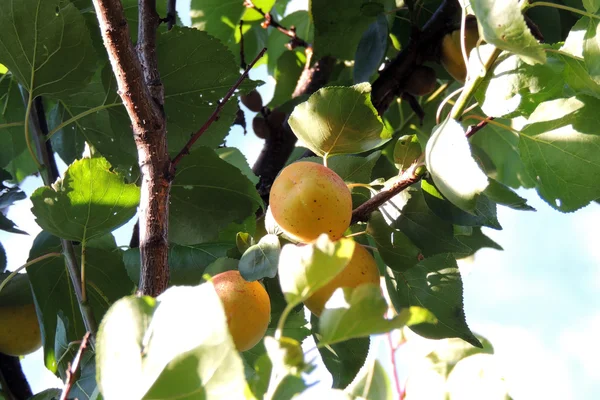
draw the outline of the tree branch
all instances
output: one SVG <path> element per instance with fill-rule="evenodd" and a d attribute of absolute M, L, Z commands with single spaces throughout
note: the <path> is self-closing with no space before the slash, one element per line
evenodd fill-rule
<path fill-rule="evenodd" d="M 86 332 L 82 340 L 78 350 L 74 358 L 72 363 L 70 363 L 66 371 L 66 376 L 64 386 L 59 400 L 66 400 L 72 387 L 75 382 L 81 359 L 83 352 L 87 347 L 90 336 L 90 332 Z"/>
<path fill-rule="evenodd" d="M 303 39 L 298 37 L 294 26 L 287 28 L 283 26 L 274 18 L 270 12 L 266 13 L 261 9 L 255 6 L 252 0 L 245 0 L 244 5 L 248 8 L 253 8 L 260 14 L 264 17 L 264 22 L 260 25 L 265 29 L 271 26 L 275 28 L 286 36 L 290 37 L 290 41 L 285 45 L 290 51 L 298 47 L 302 47 L 309 48 L 310 44 Z"/>
<path fill-rule="evenodd" d="M 351 224 L 358 222 L 366 222 L 372 212 L 378 209 L 383 204 L 410 186 L 418 182 L 422 179 L 423 175 L 422 171 L 417 166 L 417 164 L 413 164 L 405 171 L 402 174 L 394 184 L 389 188 L 380 192 L 353 210 Z"/>
<path fill-rule="evenodd" d="M 162 105 L 162 88 L 156 68 L 155 37 L 159 19 L 156 13 L 154 0 L 139 0 L 140 23 L 138 47 L 139 59 L 131 41 L 127 21 L 124 15 L 123 6 L 119 0 L 93 0 L 103 39 L 118 86 L 118 92 L 124 104 L 132 123 L 134 139 L 137 148 L 142 179 L 141 186 L 140 213 L 140 249 L 141 269 L 139 287 L 139 294 L 157 296 L 166 289 L 169 279 L 168 256 L 168 228 L 169 196 L 171 181 L 171 164 L 167 149 L 166 126 Z"/>
<path fill-rule="evenodd" d="M 167 0 L 167 15 L 166 19 L 168 31 L 169 30 L 173 29 L 172 28 L 176 23 L 176 0 Z"/>
<path fill-rule="evenodd" d="M 444 0 L 443 2 L 425 25 L 422 30 L 415 29 L 412 34 L 407 45 L 398 54 L 393 61 L 389 63 L 372 85 L 371 100 L 381 116 L 385 112 L 396 96 L 400 96 L 404 90 L 406 82 L 416 65 L 419 65 L 425 61 L 434 61 L 439 57 L 436 53 L 443 36 L 447 33 L 455 29 L 456 21 L 460 15 L 461 9 L 458 0 Z"/>
<path fill-rule="evenodd" d="M 2 387 L 2 392 L 5 396 L 7 400 L 23 400 L 28 399 L 33 396 L 32 392 L 26 377 L 22 369 L 19 358 L 0 353 L 0 383 Z"/>
<path fill-rule="evenodd" d="M 222 109 L 241 84 L 247 77 L 250 71 L 259 59 L 263 56 L 267 49 L 263 48 L 255 58 L 248 66 L 232 87 L 231 87 L 222 100 L 218 102 L 217 106 L 209 118 L 200 128 L 196 133 L 194 133 L 179 153 L 174 158 L 172 162 L 172 166 L 174 169 L 185 155 L 189 154 L 190 150 L 193 145 L 211 125 L 211 124 L 217 120 Z"/>

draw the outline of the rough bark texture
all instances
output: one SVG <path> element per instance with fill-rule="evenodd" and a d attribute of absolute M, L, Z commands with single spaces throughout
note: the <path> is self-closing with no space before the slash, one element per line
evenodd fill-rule
<path fill-rule="evenodd" d="M 168 221 L 171 163 L 167 150 L 166 127 L 162 109 L 162 91 L 154 58 L 156 28 L 159 20 L 155 10 L 154 1 L 140 0 L 140 21 L 145 21 L 139 26 L 139 48 L 142 55 L 142 65 L 131 41 L 128 24 L 123 12 L 123 6 L 119 0 L 93 0 L 102 35 L 117 82 L 119 93 L 131 120 L 142 175 L 140 207 L 140 243 L 141 269 L 139 287 L 139 294 L 157 296 L 165 290 L 169 280 L 168 257 Z"/>

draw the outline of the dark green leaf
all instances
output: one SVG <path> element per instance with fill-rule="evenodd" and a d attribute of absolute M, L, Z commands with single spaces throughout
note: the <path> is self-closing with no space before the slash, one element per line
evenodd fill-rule
<path fill-rule="evenodd" d="M 454 236 L 452 224 L 442 220 L 433 213 L 427 205 L 422 190 L 405 190 L 394 198 L 385 206 L 380 209 L 387 220 L 392 220 L 391 226 L 403 232 L 422 252 L 425 257 L 441 253 L 470 254 L 471 249 L 457 240 Z"/>
<path fill-rule="evenodd" d="M 175 27 L 170 31 L 159 35 L 157 39 L 157 50 L 158 66 L 165 91 L 165 110 L 167 117 L 169 151 L 173 153 L 181 150 L 192 134 L 200 128 L 215 110 L 217 104 L 239 77 L 239 67 L 230 51 L 219 41 L 205 32 L 183 27 Z M 237 111 L 235 101 L 230 101 L 224 107 L 219 115 L 219 119 L 201 136 L 196 145 L 215 148 L 221 144 L 228 133 Z M 241 87 L 245 89 L 255 88 L 257 82 L 246 79 Z M 224 4 L 219 4 L 221 10 Z"/>
<path fill-rule="evenodd" d="M 190 12 L 193 27 L 206 32 L 220 40 L 223 44 L 228 45 L 235 43 L 235 30 L 238 29 L 238 24 L 245 11 L 245 8 L 242 2 L 234 0 L 192 0 Z"/>
<path fill-rule="evenodd" d="M 281 55 L 277 61 L 276 68 L 273 75 L 276 82 L 275 89 L 272 100 L 269 103 L 269 107 L 272 108 L 278 107 L 284 104 L 290 100 L 295 90 L 302 72 L 304 70 L 305 60 L 305 56 L 301 53 L 293 51 L 287 51 Z"/>
<path fill-rule="evenodd" d="M 1 1 L 0 6 L 0 35 L 3 39 L 0 43 L 0 61 L 11 71 L 22 86 L 34 97 L 45 95 L 63 97 L 67 94 L 76 92 L 85 86 L 95 71 L 97 57 L 84 18 L 73 4 L 60 0 L 24 0 L 20 1 Z"/>
<path fill-rule="evenodd" d="M 315 34 L 314 40 L 315 56 L 319 58 L 327 55 L 346 60 L 354 60 L 355 53 L 364 31 L 375 21 L 378 14 L 384 11 L 383 1 L 350 0 L 313 0 L 310 4 L 310 10 L 314 23 Z"/>
<path fill-rule="evenodd" d="M 12 233 L 20 234 L 24 234 L 27 235 L 27 232 L 25 232 L 17 228 L 16 229 L 16 224 L 5 216 L 4 214 L 0 213 L 0 230 L 3 230 Z"/>
<path fill-rule="evenodd" d="M 252 183 L 256 185 L 259 180 L 250 167 L 246 158 L 244 154 L 238 148 L 232 147 L 225 147 L 223 148 L 219 148 L 214 151 L 219 155 L 219 157 L 239 169 Z"/>
<path fill-rule="evenodd" d="M 490 178 L 489 180 L 489 184 L 484 193 L 488 198 L 496 203 L 509 207 L 516 210 L 529 211 L 535 211 L 535 209 L 527 204 L 527 200 L 517 195 L 512 189 L 495 180 Z"/>
<path fill-rule="evenodd" d="M 354 380 L 358 373 L 365 363 L 369 351 L 370 341 L 370 337 L 357 338 L 334 344 L 330 346 L 319 347 L 319 336 L 315 328 L 318 324 L 318 318 L 312 313 L 311 320 L 311 325 L 313 328 L 313 337 L 318 347 L 319 352 L 328 371 L 331 373 L 333 381 L 333 388 L 345 388 Z"/>
<path fill-rule="evenodd" d="M 207 399 L 216 398 L 225 393 L 232 398 L 243 398 L 247 389 L 242 362 L 229 333 L 222 304 L 211 283 L 207 283 L 196 287 L 184 287 L 170 288 L 156 300 L 148 297 L 128 297 L 119 301 L 109 310 L 100 327 L 97 340 L 97 380 L 104 398 L 191 398 L 200 394 Z M 181 318 L 181 311 L 200 304 L 201 308 L 193 310 L 195 318 Z"/>
<path fill-rule="evenodd" d="M 36 221 L 42 228 L 55 235 L 65 239 L 83 242 L 95 237 L 101 236 L 124 224 L 134 216 L 139 202 L 140 189 L 133 184 L 125 184 L 122 177 L 112 171 L 109 163 L 103 158 L 86 158 L 72 164 L 65 173 L 63 179 L 54 183 L 52 188 L 47 186 L 37 189 L 30 198 L 33 204 L 32 212 L 36 217 Z"/>
<path fill-rule="evenodd" d="M 66 327 L 67 342 L 81 340 L 85 332 L 81 314 L 63 258 L 49 258 L 31 265 L 27 269 L 37 308 L 43 312 L 40 316 L 42 323 L 41 327 L 46 367 L 52 371 L 56 371 L 58 366 L 55 351 L 55 339 L 57 323 L 57 315 L 62 314 Z M 113 302 L 131 293 L 134 287 L 127 277 L 120 252 L 116 249 L 108 250 L 89 248 L 86 251 L 86 276 L 88 301 L 93 311 L 96 321 L 100 321 L 106 311 Z M 30 253 L 29 260 L 51 252 L 62 252 L 59 239 L 43 231 L 35 239 Z M 75 245 L 75 253 L 80 254 L 82 249 Z"/>
<path fill-rule="evenodd" d="M 354 76 L 354 83 L 369 82 L 371 77 L 379 68 L 387 49 L 388 39 L 388 22 L 385 14 L 379 14 L 376 20 L 371 23 L 363 34 L 359 42 L 354 59 L 355 61 L 353 72 Z"/>
<path fill-rule="evenodd" d="M 307 385 L 301 377 L 290 375 L 288 375 L 279 382 L 274 392 L 273 396 L 273 400 L 292 400 L 292 398 L 296 398 L 297 395 L 303 392 L 307 389 Z"/>
<path fill-rule="evenodd" d="M 420 249 L 415 246 L 405 234 L 398 230 L 394 229 L 387 224 L 380 212 L 374 212 L 371 216 L 368 223 L 367 231 L 376 243 L 379 255 L 388 267 L 395 271 L 401 272 L 415 266 L 419 261 Z"/>
<path fill-rule="evenodd" d="M 423 336 L 433 338 L 441 338 L 458 337 L 477 347 L 482 347 L 481 343 L 471 332 L 466 322 L 463 307 L 463 289 L 461 276 L 454 258 L 451 254 L 439 254 L 425 259 L 407 271 L 400 273 L 393 273 L 393 278 L 387 276 L 388 291 L 398 312 L 402 308 L 414 306 L 424 307 L 435 316 L 436 322 L 411 325 L 410 329 Z"/>
<path fill-rule="evenodd" d="M 600 136 L 598 132 L 600 99 L 582 95 L 582 96 L 551 101 L 540 104 L 528 120 L 529 124 L 522 129 L 519 145 L 522 159 L 530 176 L 535 179 L 538 193 L 550 206 L 563 212 L 575 211 L 600 197 L 600 182 L 595 178 L 600 172 Z"/>
<path fill-rule="evenodd" d="M 0 273 L 3 273 L 5 270 L 7 265 L 7 261 L 6 252 L 3 245 L 0 242 Z"/>
<path fill-rule="evenodd" d="M 288 121 L 291 128 L 298 138 L 302 140 L 307 147 L 319 156 L 330 156 L 336 154 L 358 153 L 370 150 L 384 143 L 391 138 L 390 134 L 384 126 L 371 102 L 370 97 L 371 85 L 365 83 L 347 87 L 325 87 L 315 93 L 305 102 L 297 106 Z"/>
<path fill-rule="evenodd" d="M 500 230 L 502 229 L 497 219 L 496 210 L 496 204 L 484 195 L 478 195 L 475 208 L 472 213 L 467 213 L 446 200 L 431 183 L 426 180 L 422 180 L 421 185 L 426 203 L 435 214 L 442 219 L 457 225 L 468 226 L 486 226 L 491 228 Z"/>
<path fill-rule="evenodd" d="M 467 255 L 475 254 L 479 249 L 484 248 L 490 248 L 498 250 L 503 250 L 503 248 L 498 244 L 482 232 L 481 228 L 472 228 L 470 234 L 466 235 L 456 235 L 456 239 L 465 245 L 471 248 L 471 252 Z M 460 254 L 456 256 L 462 257 L 466 254 Z"/>
<path fill-rule="evenodd" d="M 83 133 L 78 131 L 79 126 L 75 125 L 71 127 L 76 129 L 59 129 L 50 137 L 52 148 L 61 158 L 67 165 L 71 164 L 82 156 L 85 146 L 85 137 Z M 48 124 L 51 131 L 58 127 L 61 123 L 72 117 L 65 109 L 62 103 L 57 103 L 50 111 L 48 117 Z"/>
<path fill-rule="evenodd" d="M 170 220 L 169 240 L 174 243 L 185 245 L 209 242 L 217 239 L 221 230 L 233 222 L 241 223 L 246 218 L 253 214 L 263 203 L 254 186 L 240 170 L 222 159 L 211 149 L 204 147 L 200 147 L 182 160 L 178 168 L 171 192 Z"/>
<path fill-rule="evenodd" d="M 448 118 L 435 128 L 426 146 L 425 157 L 427 168 L 430 173 L 437 188 L 448 200 L 458 207 L 468 212 L 474 212 L 479 195 L 484 191 L 488 183 L 487 177 L 472 157 L 470 146 L 462 126 L 455 120 Z"/>
<path fill-rule="evenodd" d="M 60 396 L 62 390 L 54 388 L 52 389 L 47 389 L 43 391 L 38 393 L 29 399 L 30 400 L 58 400 Z"/>
<path fill-rule="evenodd" d="M 250 246 L 242 256 L 239 263 L 239 267 L 240 273 L 245 280 L 249 281 L 253 281 L 267 277 L 272 278 L 276 277 L 279 257 L 281 250 L 279 239 L 276 235 L 269 234 L 261 238 L 257 244 Z"/>
<path fill-rule="evenodd" d="M 0 166 L 5 167 L 15 157 L 27 150 L 24 133 L 24 120 L 25 110 L 22 98 L 19 89 L 17 81 L 13 79 L 11 74 L 0 75 Z"/>

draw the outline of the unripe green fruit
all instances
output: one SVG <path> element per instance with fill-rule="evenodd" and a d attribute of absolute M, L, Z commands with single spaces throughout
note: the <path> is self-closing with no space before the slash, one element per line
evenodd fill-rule
<path fill-rule="evenodd" d="M 283 169 L 273 184 L 270 193 L 270 207 L 273 218 L 284 232 L 293 239 L 306 243 L 311 242 L 316 239 L 323 233 L 327 233 L 331 240 L 336 240 L 341 237 L 350 224 L 352 211 L 352 200 L 350 191 L 344 182 L 334 171 L 320 164 L 304 161 L 300 161 L 292 164 Z"/>
<path fill-rule="evenodd" d="M 215 289 L 223 305 L 230 333 L 238 351 L 246 351 L 255 346 L 264 336 L 269 325 L 271 309 L 269 296 L 263 286 L 257 281 L 249 282 L 243 279 L 238 270 L 230 270 L 216 275 L 212 280 Z"/>
<path fill-rule="evenodd" d="M 240 98 L 241 102 L 251 111 L 255 112 L 259 112 L 263 107 L 263 103 L 261 95 L 255 90 L 254 90 L 249 93 L 245 95 L 241 95 Z"/>

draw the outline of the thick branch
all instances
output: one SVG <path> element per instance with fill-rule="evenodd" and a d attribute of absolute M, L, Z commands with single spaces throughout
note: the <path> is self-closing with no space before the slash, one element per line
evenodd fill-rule
<path fill-rule="evenodd" d="M 443 2 L 425 25 L 421 31 L 415 30 L 412 34 L 407 46 L 401 50 L 393 61 L 382 71 L 380 75 L 373 83 L 371 97 L 372 103 L 381 115 L 385 112 L 396 96 L 402 95 L 407 80 L 415 66 L 425 61 L 437 59 L 436 50 L 444 35 L 455 28 L 455 21 L 460 15 L 461 9 L 458 0 L 445 0 Z"/>
<path fill-rule="evenodd" d="M 155 39 L 158 17 L 156 13 L 153 0 L 140 0 L 140 10 L 139 49 L 143 60 L 141 64 L 131 41 L 127 21 L 124 15 L 122 3 L 118 0 L 93 0 L 101 32 L 118 85 L 119 92 L 132 123 L 134 138 L 137 148 L 142 177 L 140 207 L 140 247 L 141 269 L 139 287 L 139 294 L 157 296 L 165 290 L 169 280 L 168 257 L 168 222 L 171 162 L 167 150 L 166 129 L 164 116 L 160 106 L 162 89 L 155 66 Z"/>

